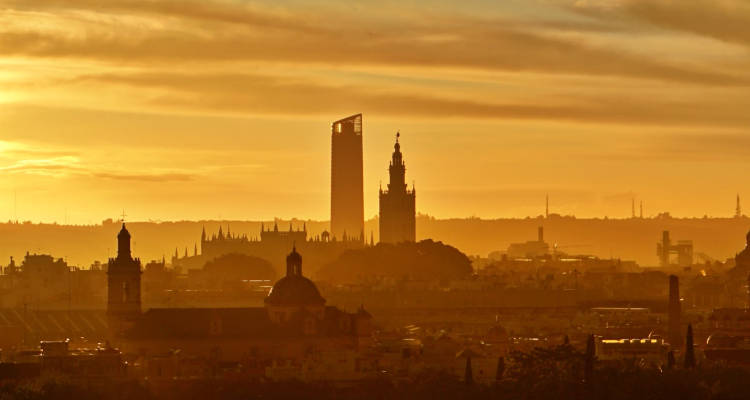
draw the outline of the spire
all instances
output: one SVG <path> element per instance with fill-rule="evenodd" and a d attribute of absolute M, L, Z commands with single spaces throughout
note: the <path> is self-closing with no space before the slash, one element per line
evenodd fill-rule
<path fill-rule="evenodd" d="M 396 137 L 396 141 L 394 145 L 394 151 L 392 155 L 392 159 L 389 167 L 390 181 L 388 185 L 388 192 L 402 192 L 406 190 L 405 175 L 405 166 L 400 148 L 401 148 L 399 141 L 400 133 L 397 131 Z"/>
<path fill-rule="evenodd" d="M 220 240 L 224 238 L 222 227 L 220 225 L 218 233 L 218 239 L 220 239 Z"/>
<path fill-rule="evenodd" d="M 742 216 L 741 206 L 739 193 L 737 194 L 736 203 L 736 209 L 735 218 L 741 218 Z"/>
<path fill-rule="evenodd" d="M 546 198 L 545 216 L 545 218 L 549 218 L 549 196 L 547 193 Z"/>
<path fill-rule="evenodd" d="M 206 234 L 205 225 L 203 225 L 201 237 L 201 242 L 205 242 L 206 240 Z"/>
<path fill-rule="evenodd" d="M 118 240 L 118 252 L 117 259 L 131 259 L 131 252 L 130 241 L 131 237 L 123 221 L 121 230 L 117 236 Z"/>
<path fill-rule="evenodd" d="M 631 218 L 635 218 L 636 217 L 635 210 L 635 200 L 633 197 L 631 204 Z"/>

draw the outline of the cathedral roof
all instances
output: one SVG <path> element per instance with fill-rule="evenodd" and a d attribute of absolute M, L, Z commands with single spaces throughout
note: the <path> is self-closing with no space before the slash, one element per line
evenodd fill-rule
<path fill-rule="evenodd" d="M 266 303 L 272 305 L 321 305 L 325 304 L 325 300 L 320 294 L 315 284 L 309 279 L 300 275 L 287 275 L 278 281 L 271 290 L 265 300 Z"/>

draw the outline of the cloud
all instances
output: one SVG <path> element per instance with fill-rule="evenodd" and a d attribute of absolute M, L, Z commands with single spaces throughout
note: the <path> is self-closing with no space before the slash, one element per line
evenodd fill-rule
<path fill-rule="evenodd" d="M 642 20 L 666 29 L 688 32 L 728 42 L 746 45 L 750 45 L 750 5 L 747 1 L 707 0 L 676 1 L 670 0 L 633 0 L 625 2 L 625 11 L 629 14 Z"/>
<path fill-rule="evenodd" d="M 70 176 L 77 176 L 90 177 L 102 179 L 150 182 L 188 181 L 195 178 L 195 174 L 183 172 L 116 172 L 103 170 L 99 170 L 93 167 L 83 165 L 78 157 L 70 156 L 62 156 L 45 159 L 23 159 L 6 166 L 0 166 L 0 171 L 12 174 L 22 174 L 59 177 Z"/>
<path fill-rule="evenodd" d="M 362 86 L 323 85 L 300 78 L 247 74 L 138 73 L 128 74 L 99 74 L 80 77 L 76 82 L 80 84 L 93 84 L 97 87 L 107 84 L 131 87 L 140 92 L 157 88 L 160 95 L 150 98 L 148 106 L 157 108 L 223 113 L 293 115 L 326 115 L 346 113 L 352 110 L 361 110 L 386 115 L 437 118 L 520 119 L 531 119 L 593 123 L 676 125 L 744 126 L 750 122 L 750 116 L 744 110 L 746 102 L 726 102 L 661 100 L 622 96 L 579 96 L 574 100 L 563 101 L 551 99 L 529 103 L 501 103 L 479 98 L 471 99 L 444 92 L 439 94 L 411 92 L 404 90 Z"/>
<path fill-rule="evenodd" d="M 571 7 L 573 11 L 593 18 L 604 23 L 615 23 L 646 26 L 651 26 L 672 31 L 689 33 L 735 44 L 750 45 L 750 3 L 742 0 L 692 0 L 688 1 L 674 0 L 622 0 L 603 8 L 599 3 L 578 3 Z"/>
<path fill-rule="evenodd" d="M 154 182 L 186 181 L 194 180 L 195 176 L 187 173 L 166 173 L 144 174 L 113 173 L 110 172 L 93 172 L 91 175 L 97 178 L 131 181 Z"/>
<path fill-rule="evenodd" d="M 747 85 L 748 78 L 706 67 L 673 65 L 653 57 L 602 45 L 593 45 L 581 38 L 548 34 L 544 26 L 560 29 L 596 24 L 584 21 L 542 21 L 537 24 L 467 16 L 450 16 L 427 13 L 419 19 L 405 20 L 393 16 L 384 22 L 364 15 L 353 15 L 339 12 L 295 15 L 287 9 L 284 17 L 261 8 L 250 10 L 246 7 L 223 2 L 209 5 L 190 2 L 185 7 L 169 2 L 130 1 L 119 5 L 98 7 L 87 0 L 71 3 L 107 17 L 86 17 L 76 14 L 76 23 L 68 29 L 43 30 L 32 27 L 7 30 L 0 35 L 0 53 L 25 57 L 80 58 L 134 65 L 154 63 L 251 61 L 300 64 L 442 68 L 467 68 L 483 70 L 628 77 L 712 85 Z M 178 20 L 153 27 L 144 27 L 142 22 L 129 24 L 117 19 L 116 12 L 127 10 L 163 14 Z M 197 19 L 241 25 L 209 28 L 193 21 Z M 62 13 L 48 16 L 50 24 L 67 25 Z M 70 3 L 53 1 L 45 3 L 62 7 Z M 332 20 L 347 22 L 331 24 Z"/>

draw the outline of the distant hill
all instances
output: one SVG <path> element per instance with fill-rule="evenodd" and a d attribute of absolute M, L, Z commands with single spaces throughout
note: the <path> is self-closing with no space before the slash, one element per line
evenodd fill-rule
<path fill-rule="evenodd" d="M 466 254 L 487 256 L 492 251 L 505 250 L 510 243 L 536 240 L 537 226 L 545 226 L 545 240 L 551 244 L 557 243 L 561 251 L 635 260 L 645 266 L 657 264 L 656 243 L 660 238 L 662 230 L 671 230 L 673 240 L 690 239 L 694 241 L 696 253 L 704 253 L 713 258 L 721 260 L 732 257 L 744 247 L 746 234 L 750 228 L 750 218 L 671 218 L 667 217 L 639 219 L 580 219 L 559 216 L 517 219 L 443 219 L 421 216 L 417 220 L 417 239 L 431 238 L 454 246 Z M 26 252 L 46 253 L 65 258 L 73 265 L 87 267 L 95 260 L 106 262 L 107 257 L 113 257 L 116 252 L 116 235 L 120 227 L 119 223 L 109 220 L 97 225 L 83 226 L 67 226 L 51 224 L 11 223 L 0 224 L 0 264 L 7 265 L 10 255 L 20 260 Z M 175 222 L 128 222 L 128 228 L 133 236 L 133 252 L 145 262 L 165 256 L 168 262 L 176 247 L 181 257 L 186 250 L 192 255 L 195 246 L 200 247 L 200 236 L 203 226 L 210 233 L 216 232 L 220 226 L 229 227 L 233 233 L 247 234 L 250 238 L 259 236 L 261 221 L 179 221 Z M 330 226 L 327 221 L 292 220 L 295 229 L 305 223 L 309 232 L 315 236 Z M 378 236 L 377 219 L 366 221 L 365 230 L 368 240 L 372 231 L 376 240 Z M 288 229 L 290 221 L 279 221 L 279 229 Z M 267 227 L 274 222 L 264 221 Z"/>

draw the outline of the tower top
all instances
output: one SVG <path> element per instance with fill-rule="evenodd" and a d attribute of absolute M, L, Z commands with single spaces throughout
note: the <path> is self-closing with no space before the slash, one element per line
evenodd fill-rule
<path fill-rule="evenodd" d="M 118 253 L 117 257 L 120 259 L 131 259 L 131 253 L 130 244 L 131 236 L 125 226 L 123 222 L 121 230 L 117 235 L 118 243 Z"/>
<path fill-rule="evenodd" d="M 287 276 L 295 275 L 302 276 L 302 259 L 301 255 L 297 252 L 296 248 L 296 244 L 294 242 L 292 252 L 288 255 L 286 259 L 287 265 Z"/>

